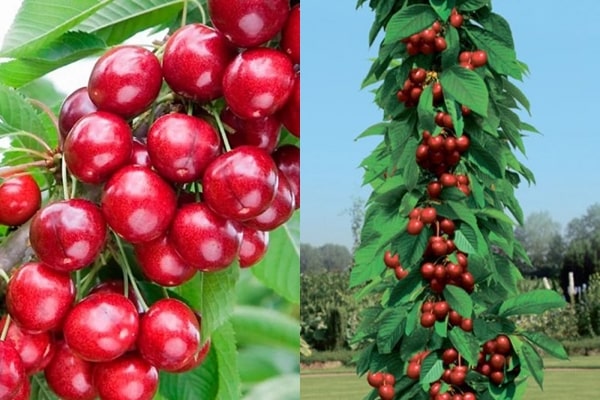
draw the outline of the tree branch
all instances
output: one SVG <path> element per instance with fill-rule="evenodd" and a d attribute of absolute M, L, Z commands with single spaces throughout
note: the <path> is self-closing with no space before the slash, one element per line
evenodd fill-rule
<path fill-rule="evenodd" d="M 0 244 L 0 269 L 1 269 L 8 273 L 15 267 L 21 264 L 32 255 L 32 251 L 29 245 L 29 231 L 30 221 L 21 226 L 15 231 L 8 235 L 2 244 Z"/>

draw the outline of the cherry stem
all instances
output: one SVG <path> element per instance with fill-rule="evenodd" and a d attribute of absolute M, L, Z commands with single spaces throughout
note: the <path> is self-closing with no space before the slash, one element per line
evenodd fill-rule
<path fill-rule="evenodd" d="M 223 141 L 224 146 L 227 152 L 231 151 L 231 147 L 229 143 L 227 135 L 219 114 L 216 110 L 212 109 L 211 112 L 217 124 L 219 132 Z"/>
<path fill-rule="evenodd" d="M 34 156 L 36 156 L 43 160 L 47 161 L 51 161 L 52 159 L 51 155 L 34 150 L 26 148 L 16 147 L 10 147 L 12 148 L 5 149 L 1 152 L 4 153 L 19 152 L 28 154 Z"/>
<path fill-rule="evenodd" d="M 204 8 L 200 2 L 196 0 L 191 0 L 195 3 L 199 10 L 201 14 L 201 22 L 204 26 L 206 23 L 207 17 Z"/>
<path fill-rule="evenodd" d="M 182 27 L 186 25 L 187 12 L 188 4 L 188 0 L 184 0 L 183 3 L 182 16 L 181 23 L 181 27 Z"/>
<path fill-rule="evenodd" d="M 73 198 L 76 196 L 77 184 L 77 179 L 75 179 L 72 175 L 71 178 L 71 193 L 70 197 Z"/>
<path fill-rule="evenodd" d="M 46 105 L 42 102 L 36 99 L 30 98 L 27 100 L 33 105 L 38 108 L 42 111 L 50 118 L 56 129 L 57 133 L 60 131 L 58 119 L 57 117 L 51 109 Z"/>
<path fill-rule="evenodd" d="M 119 249 L 120 254 L 123 262 L 122 261 L 121 265 L 124 270 L 124 281 L 125 295 L 128 296 L 127 277 L 129 278 L 132 288 L 138 300 L 144 311 L 148 310 L 148 306 L 145 301 L 137 285 L 130 266 L 125 253 L 124 247 L 120 238 L 117 234 L 114 234 L 115 240 Z"/>
<path fill-rule="evenodd" d="M 86 293 L 93 281 L 101 267 L 103 267 L 106 263 L 102 253 L 100 259 L 96 261 L 94 265 L 89 272 L 79 283 L 78 288 L 77 298 L 79 301 L 84 293 Z"/>
<path fill-rule="evenodd" d="M 2 269 L 0 269 L 0 278 L 5 281 L 6 284 L 8 284 L 10 280 L 10 279 L 6 272 Z"/>
<path fill-rule="evenodd" d="M 9 327 L 11 323 L 11 318 L 10 314 L 6 314 L 6 321 L 3 327 L 2 331 L 0 335 L 0 341 L 4 341 L 6 339 L 8 332 Z"/>
<path fill-rule="evenodd" d="M 9 134 L 6 136 L 24 136 L 34 140 L 40 144 L 45 150 L 51 153 L 52 153 L 52 150 L 48 144 L 43 140 L 36 135 L 30 132 L 24 131 L 17 131 Z"/>
<path fill-rule="evenodd" d="M 28 168 L 39 167 L 44 167 L 48 165 L 47 160 L 39 160 L 33 162 L 27 163 L 12 167 L 0 168 L 0 178 L 6 179 L 14 175 L 14 174 L 18 174 L 26 172 Z"/>
<path fill-rule="evenodd" d="M 61 170 L 62 184 L 64 200 L 69 200 L 69 198 L 68 181 L 67 169 L 66 162 L 64 157 L 65 156 L 61 157 Z"/>

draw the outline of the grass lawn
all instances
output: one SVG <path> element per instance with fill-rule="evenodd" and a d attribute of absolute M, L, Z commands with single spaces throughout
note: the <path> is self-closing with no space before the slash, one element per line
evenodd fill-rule
<path fill-rule="evenodd" d="M 548 368 L 545 372 L 545 383 L 543 393 L 533 379 L 529 379 L 529 386 L 525 396 L 525 400 L 548 400 L 581 399 L 597 399 L 600 392 L 600 356 L 592 357 L 575 357 L 570 361 L 559 361 L 550 358 L 544 362 Z M 355 400 L 362 400 L 370 388 L 367 384 L 365 378 L 357 378 L 354 374 L 354 369 L 348 368 L 337 368 L 333 370 L 317 370 L 302 371 L 301 378 L 301 399 L 306 400 L 334 399 Z"/>

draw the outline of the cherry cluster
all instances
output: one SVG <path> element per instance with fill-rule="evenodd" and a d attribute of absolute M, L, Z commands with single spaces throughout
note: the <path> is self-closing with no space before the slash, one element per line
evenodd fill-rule
<path fill-rule="evenodd" d="M 395 393 L 394 386 L 396 382 L 395 376 L 389 373 L 381 372 L 376 372 L 374 373 L 368 372 L 367 376 L 367 380 L 370 386 L 377 388 L 381 400 L 393 400 Z"/>
<path fill-rule="evenodd" d="M 30 375 L 43 371 L 51 389 L 62 399 L 115 399 L 128 398 L 151 399 L 158 388 L 158 371 L 181 373 L 200 366 L 210 348 L 210 338 L 201 338 L 201 316 L 182 301 L 166 296 L 148 306 L 131 262 L 135 260 L 143 278 L 157 285 L 170 288 L 188 282 L 198 271 L 211 272 L 228 268 L 237 260 L 242 268 L 257 264 L 267 251 L 269 232 L 284 224 L 300 206 L 299 146 L 281 144 L 283 126 L 293 135 L 300 138 L 299 5 L 290 8 L 289 0 L 277 0 L 268 3 L 208 0 L 209 13 L 214 27 L 193 23 L 176 30 L 155 52 L 139 46 L 125 45 L 112 48 L 99 58 L 90 74 L 88 85 L 66 97 L 59 114 L 64 179 L 70 173 L 74 181 L 62 180 L 65 200 L 54 200 L 40 209 L 41 192 L 32 176 L 23 173 L 7 178 L 0 187 L 0 223 L 16 227 L 30 220 L 29 237 L 35 258 L 17 268 L 9 279 L 6 292 L 6 315 L 0 323 L 0 400 L 28 398 Z M 120 265 L 123 280 L 108 280 L 99 270 L 108 270 Z"/>
<path fill-rule="evenodd" d="M 406 375 L 411 379 L 417 380 L 420 376 L 421 369 L 421 365 L 424 359 L 428 356 L 430 352 L 428 350 L 424 350 L 415 354 L 411 357 L 407 366 Z"/>
<path fill-rule="evenodd" d="M 493 384 L 500 385 L 504 382 L 505 374 L 505 368 L 508 364 L 508 362 L 512 349 L 512 345 L 507 335 L 500 335 L 495 338 L 484 343 L 482 350 L 479 355 L 478 363 L 476 369 L 480 373 L 488 377 Z"/>
<path fill-rule="evenodd" d="M 428 131 L 424 131 L 422 135 L 422 140 L 416 151 L 416 160 L 418 165 L 422 168 L 430 171 L 440 178 L 459 163 L 462 155 L 468 150 L 470 144 L 470 140 L 468 136 L 464 134 L 459 137 L 454 136 L 449 129 L 445 129 L 438 135 L 434 136 Z M 443 119 L 446 126 L 452 124 L 452 120 L 449 114 L 437 113 L 442 116 L 435 119 Z M 451 180 L 444 180 L 445 185 L 440 181 L 444 187 L 453 186 L 457 184 L 452 184 Z M 432 197 L 437 198 L 438 196 Z"/>
<path fill-rule="evenodd" d="M 399 260 L 399 255 L 397 254 L 392 255 L 391 251 L 387 250 L 384 254 L 384 264 L 389 268 L 394 270 L 395 275 L 398 280 L 400 280 L 404 278 L 408 275 L 409 271 L 403 268 Z"/>
<path fill-rule="evenodd" d="M 433 327 L 436 321 L 443 322 L 448 318 L 448 324 L 452 327 L 460 327 L 463 331 L 470 332 L 473 328 L 473 322 L 471 318 L 466 318 L 462 316 L 456 311 L 450 308 L 449 304 L 444 300 L 435 301 L 427 300 L 421 306 L 421 315 L 420 322 L 423 327 L 428 328 Z"/>
<path fill-rule="evenodd" d="M 406 44 L 407 53 L 411 56 L 419 54 L 424 54 L 426 55 L 443 52 L 447 47 L 447 43 L 445 39 L 442 35 L 442 25 L 439 21 L 435 21 L 430 28 L 428 28 L 420 32 L 414 34 L 409 37 L 402 40 L 402 42 Z"/>
<path fill-rule="evenodd" d="M 418 67 L 411 70 L 408 77 L 405 81 L 401 90 L 398 91 L 396 95 L 399 102 L 405 103 L 405 107 L 415 107 L 418 103 L 424 87 L 430 84 L 432 85 L 433 101 L 434 104 L 440 104 L 443 100 L 443 92 L 441 84 L 437 81 L 434 81 L 434 74 L 431 74 L 423 68 Z"/>
<path fill-rule="evenodd" d="M 481 67 L 487 64 L 488 57 L 487 56 L 487 52 L 484 50 L 477 50 L 472 52 L 468 51 L 464 51 L 459 54 L 459 66 L 472 70 L 476 68 Z"/>

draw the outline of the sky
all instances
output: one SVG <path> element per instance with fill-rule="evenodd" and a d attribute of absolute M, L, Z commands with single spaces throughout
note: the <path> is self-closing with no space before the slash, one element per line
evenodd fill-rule
<path fill-rule="evenodd" d="M 521 185 L 516 194 L 526 215 L 538 211 L 548 211 L 563 228 L 574 218 L 582 216 L 590 205 L 600 201 L 600 156 L 600 133 L 594 120 L 600 116 L 600 82 L 597 78 L 599 58 L 596 51 L 600 42 L 600 32 L 597 28 L 597 19 L 600 14 L 600 1 L 581 0 L 564 7 L 552 7 L 545 1 L 510 2 L 494 0 L 494 11 L 505 17 L 511 26 L 518 58 L 529 66 L 530 75 L 517 84 L 530 100 L 532 116 L 523 113 L 522 118 L 536 127 L 542 134 L 524 138 L 528 156 L 521 160 L 536 174 L 536 186 Z M 330 242 L 352 247 L 351 219 L 347 212 L 356 197 L 367 199 L 370 193 L 369 187 L 361 187 L 362 171 L 358 166 L 377 144 L 379 138 L 353 140 L 366 128 L 382 120 L 382 113 L 373 102 L 373 94 L 368 90 L 360 90 L 361 83 L 371 64 L 370 57 L 376 57 L 377 41 L 371 50 L 368 46 L 368 33 L 374 17 L 367 3 L 357 11 L 353 1 L 305 2 L 302 9 L 302 89 L 301 118 L 302 133 L 301 186 L 302 193 L 301 242 L 317 246 Z"/>

